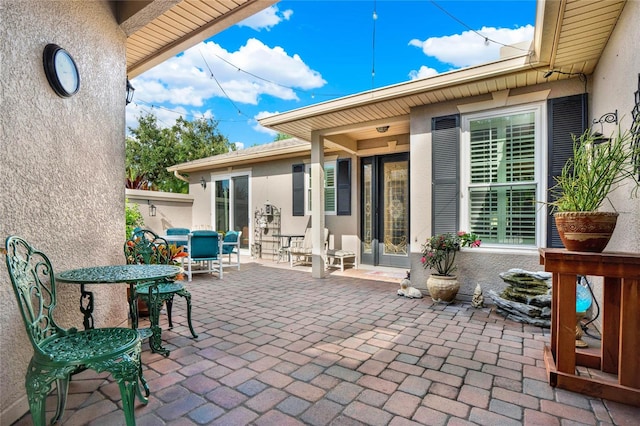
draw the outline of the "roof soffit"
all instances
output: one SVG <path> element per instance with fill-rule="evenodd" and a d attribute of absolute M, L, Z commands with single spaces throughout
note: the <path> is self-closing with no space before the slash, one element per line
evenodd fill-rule
<path fill-rule="evenodd" d="M 279 0 L 163 0 L 141 1 L 130 0 L 116 3 L 118 17 L 121 27 L 127 36 L 127 73 L 130 79 L 135 77 L 155 66 L 252 15 L 274 4 Z"/>
<path fill-rule="evenodd" d="M 286 112 L 259 120 L 261 125 L 305 140 L 310 140 L 312 131 L 328 133 L 355 124 L 367 126 L 370 133 L 382 121 L 403 116 L 408 118 L 411 108 L 419 106 L 466 98 L 502 90 L 519 88 L 569 78 L 578 78 L 580 74 L 592 73 L 623 9 L 626 0 L 599 1 L 595 0 L 538 0 L 536 8 L 536 27 L 531 54 L 449 72 L 425 79 L 402 83 Z M 352 132 L 347 135 L 353 140 L 364 139 L 364 133 Z M 551 69 L 562 71 L 545 78 L 544 73 Z"/>

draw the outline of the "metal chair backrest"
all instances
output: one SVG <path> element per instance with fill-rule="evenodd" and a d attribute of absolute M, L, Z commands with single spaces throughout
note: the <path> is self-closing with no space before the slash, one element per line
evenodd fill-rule
<path fill-rule="evenodd" d="M 215 260 L 219 258 L 220 254 L 220 248 L 221 242 L 219 238 L 219 234 L 215 231 L 205 230 L 196 230 L 191 233 L 189 243 L 188 254 L 191 259 Z"/>
<path fill-rule="evenodd" d="M 124 245 L 124 252 L 127 264 L 169 264 L 171 261 L 171 253 L 169 245 L 167 241 L 150 230 L 145 229 L 141 229 L 134 232 L 131 238 L 126 241 Z"/>
<path fill-rule="evenodd" d="M 6 239 L 6 264 L 13 288 L 30 341 L 36 353 L 46 356 L 39 346 L 44 342 L 59 335 L 64 334 L 66 330 L 57 325 L 53 317 L 53 312 L 56 305 L 56 286 L 53 268 L 49 259 L 44 253 L 35 249 L 21 237 L 11 236 Z"/>
<path fill-rule="evenodd" d="M 179 235 L 184 235 L 184 240 L 176 240 L 175 243 L 177 245 L 181 245 L 186 246 L 188 243 L 188 235 L 191 231 L 187 228 L 167 228 L 166 230 L 166 234 L 167 236 L 172 235 L 172 236 Z"/>

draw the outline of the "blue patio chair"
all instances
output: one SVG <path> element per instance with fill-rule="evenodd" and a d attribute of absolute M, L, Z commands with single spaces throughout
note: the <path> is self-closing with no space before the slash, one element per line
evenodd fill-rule
<path fill-rule="evenodd" d="M 216 231 L 206 230 L 196 230 L 189 234 L 188 239 L 188 256 L 182 259 L 184 268 L 184 262 L 188 262 L 186 270 L 189 282 L 192 281 L 192 275 L 196 273 L 210 273 L 217 272 L 220 279 L 223 279 L 223 271 L 221 259 L 222 257 L 222 240 Z M 199 268 L 194 270 L 194 265 Z"/>
<path fill-rule="evenodd" d="M 166 228 L 166 236 L 184 236 L 184 239 L 173 239 L 170 241 L 178 246 L 185 246 L 185 250 L 188 243 L 188 235 L 191 231 L 187 228 Z"/>
<path fill-rule="evenodd" d="M 233 266 L 231 258 L 234 253 L 236 256 L 236 261 L 237 269 L 240 270 L 240 244 L 242 233 L 242 231 L 227 231 L 224 236 L 222 247 L 222 255 L 228 255 L 228 263 L 224 264 L 223 267 Z"/>
<path fill-rule="evenodd" d="M 127 264 L 169 264 L 173 262 L 171 248 L 167 241 L 150 230 L 141 229 L 133 234 L 132 238 L 126 241 L 124 245 L 124 252 Z M 193 337 L 198 337 L 193 328 L 191 317 L 192 306 L 191 301 L 191 295 L 181 282 L 167 282 L 158 285 L 155 309 L 151 309 L 150 312 L 159 312 L 162 304 L 166 303 L 169 328 L 173 328 L 172 315 L 172 309 L 174 294 L 183 297 L 187 304 L 187 318 L 188 326 Z M 136 286 L 136 297 L 148 305 L 150 300 L 151 283 L 141 283 Z M 136 308 L 137 300 L 131 300 L 130 310 L 133 328 L 137 328 L 138 317 Z"/>
<path fill-rule="evenodd" d="M 135 426 L 134 400 L 137 393 L 145 405 L 148 401 L 140 392 L 138 380 L 146 387 L 141 367 L 141 340 L 137 331 L 129 328 L 102 328 L 79 331 L 75 328 L 63 329 L 55 322 L 53 312 L 57 302 L 56 283 L 53 268 L 47 256 L 34 248 L 21 238 L 10 235 L 6 241 L 6 262 L 12 285 L 26 329 L 27 334 L 34 352 L 26 373 L 25 384 L 32 418 L 35 425 L 46 425 L 45 401 L 55 381 L 57 390 L 57 408 L 51 424 L 58 422 L 64 413 L 71 374 L 86 368 L 99 372 L 108 371 L 119 385 L 126 424 Z M 11 357 L 8 350 L 6 357 Z"/>

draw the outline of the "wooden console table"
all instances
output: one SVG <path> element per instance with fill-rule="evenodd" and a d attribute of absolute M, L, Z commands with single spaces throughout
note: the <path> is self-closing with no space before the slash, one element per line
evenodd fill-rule
<path fill-rule="evenodd" d="M 553 273 L 551 343 L 544 350 L 544 358 L 550 385 L 593 396 L 633 405 L 640 406 L 640 254 L 606 252 L 599 253 L 572 252 L 562 249 L 539 249 L 540 261 L 546 271 Z M 600 355 L 575 349 L 576 301 L 576 287 L 577 275 L 603 276 L 602 338 Z M 603 377 L 576 374 L 576 365 L 616 375 L 618 380 L 608 380 Z"/>

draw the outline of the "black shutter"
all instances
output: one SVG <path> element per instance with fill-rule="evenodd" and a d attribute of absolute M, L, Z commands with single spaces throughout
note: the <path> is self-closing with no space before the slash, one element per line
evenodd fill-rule
<path fill-rule="evenodd" d="M 351 158 L 345 159 L 337 159 L 337 179 L 336 183 L 337 187 L 337 215 L 351 215 Z"/>
<path fill-rule="evenodd" d="M 432 235 L 450 232 L 454 233 L 458 231 L 459 223 L 459 162 L 460 140 L 460 116 L 455 114 L 450 116 L 436 117 L 432 119 L 432 229 Z"/>
<path fill-rule="evenodd" d="M 294 164 L 292 167 L 292 212 L 293 216 L 305 216 L 305 211 L 304 197 L 305 193 L 305 168 L 304 164 Z"/>
<path fill-rule="evenodd" d="M 587 93 L 548 100 L 548 142 L 547 189 L 553 187 L 556 182 L 554 177 L 560 175 L 566 160 L 573 155 L 573 144 L 572 135 L 580 136 L 587 128 Z M 561 248 L 563 245 L 559 237 L 553 216 L 550 216 L 547 222 L 547 247 Z M 547 191 L 547 201 L 553 201 L 551 193 Z M 550 206 L 547 212 L 551 212 Z"/>

